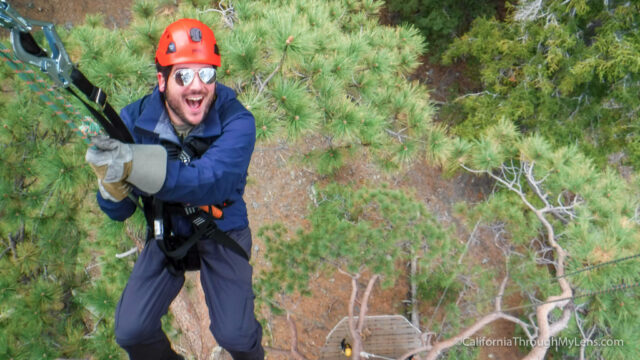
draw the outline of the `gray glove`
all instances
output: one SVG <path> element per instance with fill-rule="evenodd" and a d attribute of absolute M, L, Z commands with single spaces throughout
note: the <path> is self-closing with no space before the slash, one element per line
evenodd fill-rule
<path fill-rule="evenodd" d="M 98 177 L 100 190 L 103 197 L 113 201 L 120 201 L 127 196 L 131 188 L 128 184 L 132 184 L 142 191 L 149 194 L 155 194 L 161 189 L 166 177 L 167 155 L 166 150 L 160 145 L 148 145 L 126 144 L 106 136 L 97 136 L 92 139 L 93 146 L 88 149 L 85 158 Z"/>

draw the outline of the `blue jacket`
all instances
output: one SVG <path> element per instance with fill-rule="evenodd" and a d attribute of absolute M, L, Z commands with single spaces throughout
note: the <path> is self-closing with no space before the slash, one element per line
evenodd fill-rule
<path fill-rule="evenodd" d="M 177 159 L 168 159 L 165 183 L 155 197 L 166 202 L 181 203 L 194 206 L 229 203 L 223 210 L 224 214 L 223 219 L 215 221 L 222 231 L 241 229 L 248 227 L 247 209 L 243 197 L 250 160 L 254 148 L 256 131 L 254 117 L 237 99 L 233 90 L 218 83 L 216 87 L 217 99 L 202 123 L 192 130 L 185 141 L 190 137 L 198 137 L 212 142 L 207 151 L 199 158 L 192 160 L 187 166 Z M 160 144 L 161 139 L 180 145 L 180 141 L 174 131 L 157 87 L 152 93 L 122 109 L 121 118 L 131 132 L 136 143 L 141 144 Z M 128 198 L 116 203 L 102 198 L 98 191 L 98 203 L 103 211 L 112 219 L 122 221 L 131 216 L 136 211 L 136 205 Z M 173 229 L 178 235 L 187 235 L 191 233 L 191 227 L 187 218 L 172 219 Z M 133 193 L 144 198 L 148 195 L 134 188 Z M 145 209 L 147 216 L 150 209 Z"/>

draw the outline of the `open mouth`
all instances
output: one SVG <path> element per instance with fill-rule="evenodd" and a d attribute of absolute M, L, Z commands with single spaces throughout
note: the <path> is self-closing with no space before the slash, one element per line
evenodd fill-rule
<path fill-rule="evenodd" d="M 186 98 L 186 102 L 190 109 L 194 110 L 198 110 L 202 104 L 204 97 L 202 96 L 191 96 L 193 97 L 188 97 Z"/>

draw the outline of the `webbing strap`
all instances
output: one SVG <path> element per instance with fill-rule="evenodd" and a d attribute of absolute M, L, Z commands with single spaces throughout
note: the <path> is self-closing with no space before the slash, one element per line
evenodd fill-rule
<path fill-rule="evenodd" d="M 117 113 L 107 101 L 107 97 L 101 88 L 95 86 L 78 70 L 74 68 L 71 73 L 72 84 L 77 87 L 89 100 L 98 105 L 101 110 L 97 110 L 75 92 L 69 87 L 67 87 L 68 91 L 81 101 L 101 125 L 107 134 L 111 137 L 126 143 L 133 143 L 134 141 L 129 131 Z"/>
<path fill-rule="evenodd" d="M 211 214 L 204 211 L 198 208 L 177 206 L 173 205 L 166 205 L 167 209 L 171 209 L 175 210 L 181 207 L 180 211 L 189 216 L 195 229 L 194 233 L 188 237 L 189 238 L 174 250 L 167 250 L 163 240 L 159 242 L 161 248 L 167 257 L 177 260 L 181 260 L 186 256 L 190 248 L 196 244 L 201 238 L 208 238 L 229 249 L 249 261 L 249 255 L 237 242 L 224 232 L 219 229 L 215 223 L 214 218 Z"/>

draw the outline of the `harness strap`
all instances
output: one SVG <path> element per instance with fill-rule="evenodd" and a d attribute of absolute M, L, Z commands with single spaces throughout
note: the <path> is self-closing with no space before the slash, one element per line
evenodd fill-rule
<path fill-rule="evenodd" d="M 167 151 L 169 159 L 177 159 L 187 166 L 192 160 L 201 156 L 208 150 L 210 143 L 203 139 L 195 137 L 188 137 L 182 146 L 176 144 L 167 140 L 161 140 L 161 144 Z"/>
<path fill-rule="evenodd" d="M 82 103 L 98 121 L 109 136 L 126 143 L 133 143 L 134 140 L 128 129 L 112 106 L 107 101 L 107 96 L 102 89 L 92 84 L 86 77 L 86 76 L 74 67 L 71 72 L 71 78 L 72 82 L 87 98 L 98 106 L 100 110 L 97 110 L 69 87 L 66 88 L 72 95 L 79 99 Z"/>
<path fill-rule="evenodd" d="M 219 229 L 215 223 L 213 215 L 196 207 L 186 207 L 178 205 L 165 204 L 165 208 L 170 212 L 177 212 L 188 216 L 195 230 L 193 234 L 188 237 L 180 246 L 172 250 L 167 249 L 163 241 L 159 243 L 165 255 L 175 260 L 181 260 L 186 256 L 190 248 L 196 244 L 201 238 L 208 238 L 212 239 L 219 244 L 226 247 L 237 254 L 249 261 L 249 256 L 246 252 L 237 242 L 224 232 Z"/>

